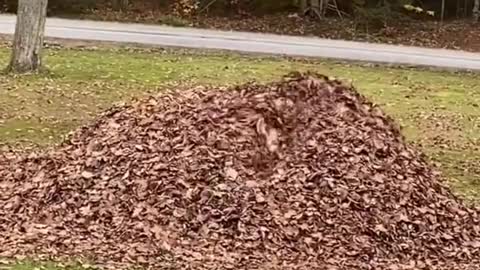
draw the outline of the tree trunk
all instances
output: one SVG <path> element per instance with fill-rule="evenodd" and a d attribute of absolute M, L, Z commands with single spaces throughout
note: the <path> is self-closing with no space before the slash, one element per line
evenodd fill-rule
<path fill-rule="evenodd" d="M 456 18 L 458 19 L 460 18 L 461 6 L 461 2 L 460 0 L 456 0 Z"/>
<path fill-rule="evenodd" d="M 129 1 L 130 0 L 114 0 L 114 9 L 117 10 L 126 11 L 128 9 Z"/>
<path fill-rule="evenodd" d="M 475 0 L 473 10 L 473 18 L 475 22 L 478 22 L 480 17 L 480 0 Z"/>
<path fill-rule="evenodd" d="M 321 0 L 311 0 L 311 7 L 313 12 L 314 10 L 314 12 L 319 14 L 320 16 L 321 12 L 321 2 L 324 2 Z"/>
<path fill-rule="evenodd" d="M 443 23 L 445 15 L 445 1 L 447 0 L 442 0 L 441 7 L 441 22 Z"/>
<path fill-rule="evenodd" d="M 464 0 L 464 5 L 463 9 L 464 13 L 464 18 L 467 18 L 468 16 L 468 8 L 469 0 Z"/>
<path fill-rule="evenodd" d="M 17 19 L 11 58 L 7 71 L 20 73 L 33 72 L 37 71 L 42 67 L 41 52 L 43 45 L 45 26 L 48 0 L 18 0 L 18 6 Z"/>
<path fill-rule="evenodd" d="M 303 14 L 306 10 L 308 8 L 308 4 L 307 0 L 294 0 L 294 5 L 298 7 L 299 11 L 299 14 Z"/>

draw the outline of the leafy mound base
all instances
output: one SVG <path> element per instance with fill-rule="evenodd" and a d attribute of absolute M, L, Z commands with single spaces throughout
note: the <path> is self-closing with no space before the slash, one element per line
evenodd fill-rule
<path fill-rule="evenodd" d="M 3 153 L 0 166 L 0 256 L 36 255 L 59 258 L 68 256 L 89 258 L 110 267 L 146 266 L 161 269 L 477 269 L 480 262 L 480 210 L 467 207 L 442 185 L 419 152 L 407 145 L 391 119 L 351 88 L 322 76 L 297 74 L 278 83 L 263 85 L 252 84 L 227 90 L 205 90 L 175 91 L 108 111 L 93 124 L 74 133 L 69 141 L 50 152 L 25 156 Z"/>

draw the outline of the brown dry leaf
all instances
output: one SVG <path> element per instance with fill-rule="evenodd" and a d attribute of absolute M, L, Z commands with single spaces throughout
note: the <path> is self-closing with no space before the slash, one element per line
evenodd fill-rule
<path fill-rule="evenodd" d="M 38 172 L 34 177 L 33 176 L 32 182 L 36 183 L 41 182 L 43 181 L 45 177 L 45 172 L 43 171 Z"/>
<path fill-rule="evenodd" d="M 263 136 L 264 139 L 268 150 L 273 153 L 277 151 L 279 146 L 279 135 L 277 130 L 276 129 L 267 127 L 267 125 L 264 118 L 262 117 L 258 119 L 256 126 L 257 133 Z"/>
<path fill-rule="evenodd" d="M 273 129 L 269 129 L 266 136 L 266 142 L 268 150 L 273 153 L 278 151 L 279 145 L 279 135 L 277 131 L 278 130 L 271 128 Z"/>
<path fill-rule="evenodd" d="M 81 174 L 82 177 L 86 179 L 90 179 L 95 175 L 91 172 L 87 171 L 83 171 Z"/>
<path fill-rule="evenodd" d="M 235 181 L 236 180 L 238 176 L 238 173 L 234 168 L 228 167 L 225 170 L 225 174 L 227 178 L 228 179 L 232 181 Z"/>

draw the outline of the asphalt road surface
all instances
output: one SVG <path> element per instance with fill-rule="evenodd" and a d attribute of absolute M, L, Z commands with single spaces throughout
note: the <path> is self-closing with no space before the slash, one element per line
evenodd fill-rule
<path fill-rule="evenodd" d="M 376 44 L 324 39 L 239 32 L 222 31 L 135 24 L 49 18 L 46 27 L 46 37 L 56 38 L 93 41 L 102 41 L 174 47 L 227 50 L 251 53 L 258 53 L 297 56 L 330 58 L 341 60 L 352 60 L 401 65 L 426 66 L 462 70 L 480 71 L 480 54 L 460 51 Z M 0 15 L 0 34 L 13 34 L 15 26 L 15 15 Z"/>

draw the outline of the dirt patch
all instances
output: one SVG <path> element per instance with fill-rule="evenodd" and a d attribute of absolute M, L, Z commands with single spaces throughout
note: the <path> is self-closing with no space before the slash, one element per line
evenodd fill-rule
<path fill-rule="evenodd" d="M 480 254 L 480 224 L 479 209 L 469 208 L 445 187 L 417 150 L 409 146 L 392 120 L 353 89 L 323 76 L 297 74 L 280 82 L 267 85 L 250 84 L 230 89 L 195 89 L 188 91 L 174 91 L 130 105 L 115 107 L 98 118 L 96 122 L 77 131 L 61 146 L 48 152 L 24 154 L 3 151 L 0 163 L 0 256 L 11 257 L 22 255 L 53 256 L 84 256 L 104 265 L 115 267 L 134 265 L 153 266 L 160 269 L 416 269 L 478 269 Z"/>

